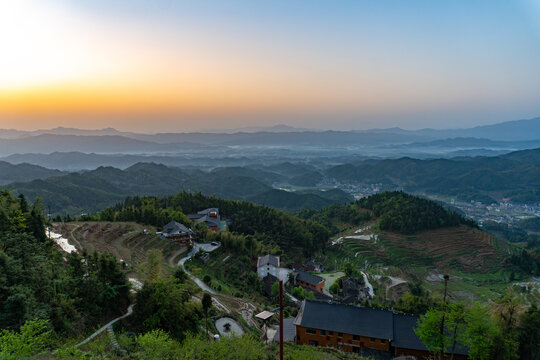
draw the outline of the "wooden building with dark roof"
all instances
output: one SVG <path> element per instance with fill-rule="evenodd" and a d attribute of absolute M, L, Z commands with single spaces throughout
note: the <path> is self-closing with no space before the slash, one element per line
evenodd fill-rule
<path fill-rule="evenodd" d="M 325 278 L 297 269 L 293 269 L 293 275 L 295 280 L 295 284 L 323 293 L 325 282 Z"/>
<path fill-rule="evenodd" d="M 433 356 L 414 332 L 419 317 L 414 315 L 406 315 L 393 313 L 393 311 L 353 306 L 314 300 L 305 300 L 302 305 L 294 323 L 296 327 L 296 343 L 301 344 L 337 348 L 347 352 L 352 352 L 378 358 L 391 358 L 399 356 L 411 356 L 417 359 L 427 359 Z M 454 359 L 463 360 L 467 359 L 467 350 L 461 345 L 455 349 Z"/>

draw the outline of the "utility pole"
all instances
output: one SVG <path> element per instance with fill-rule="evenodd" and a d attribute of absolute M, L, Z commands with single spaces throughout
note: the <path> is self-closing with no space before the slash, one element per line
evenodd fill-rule
<path fill-rule="evenodd" d="M 263 321 L 265 325 L 267 320 L 271 317 L 279 310 L 279 340 L 280 356 L 280 360 L 284 360 L 283 343 L 284 331 L 283 312 L 284 308 L 283 303 L 283 296 L 284 292 L 283 287 L 283 281 L 279 279 L 279 306 L 271 311 L 264 311 L 254 316 Z M 265 328 L 265 338 L 266 336 L 266 325 Z"/>
<path fill-rule="evenodd" d="M 279 279 L 279 309 L 280 315 L 279 313 L 280 321 L 280 360 L 284 360 L 283 345 L 283 335 L 284 331 L 283 326 L 284 328 L 283 315 L 283 281 Z"/>
<path fill-rule="evenodd" d="M 444 286 L 443 307 L 443 312 L 442 316 L 440 329 L 441 343 L 441 348 L 439 357 L 440 359 L 441 360 L 443 359 L 444 350 L 444 328 L 446 309 L 447 286 L 447 284 L 449 279 L 449 275 L 445 273 L 444 278 Z"/>

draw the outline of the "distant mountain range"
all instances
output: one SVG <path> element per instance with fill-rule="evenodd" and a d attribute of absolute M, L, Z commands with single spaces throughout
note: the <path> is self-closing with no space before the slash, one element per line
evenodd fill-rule
<path fill-rule="evenodd" d="M 64 173 L 60 171 L 48 169 L 43 167 L 29 164 L 24 164 L 14 165 L 4 161 L 0 161 L 0 185 L 4 185 L 13 182 L 24 182 L 33 180 L 38 179 L 45 179 L 50 177 L 63 175 Z"/>
<path fill-rule="evenodd" d="M 319 131 L 295 128 L 285 125 L 266 128 L 250 128 L 245 131 L 229 133 L 215 133 L 209 132 L 141 134 L 129 132 L 121 132 L 111 128 L 96 130 L 85 130 L 65 128 L 27 132 L 12 130 L 0 130 L 0 159 L 17 164 L 25 162 L 65 170 L 77 170 L 94 169 L 101 164 L 126 168 L 138 162 L 153 161 L 175 166 L 214 167 L 217 158 L 225 159 L 225 166 L 241 164 L 240 158 L 249 158 L 251 163 L 257 163 L 266 158 L 275 162 L 318 158 L 330 163 L 343 162 L 343 158 L 360 155 L 367 158 L 396 158 L 407 156 L 421 159 L 458 156 L 498 155 L 518 150 L 540 147 L 540 117 L 466 129 L 437 130 L 427 129 L 412 131 L 395 128 L 358 131 Z M 185 160 L 199 158 L 204 161 L 191 163 Z M 89 154 L 93 156 L 82 156 L 75 153 Z M 114 155 L 107 159 L 101 155 Z M 53 154 L 43 158 L 42 154 Z"/>
<path fill-rule="evenodd" d="M 88 136 L 101 136 L 105 135 L 114 136 L 122 136 L 135 138 L 144 134 L 132 132 L 124 132 L 113 128 L 95 129 L 96 130 L 60 127 L 58 127 L 51 129 L 43 129 L 31 131 L 27 131 L 11 129 L 0 129 L 0 139 L 16 139 L 47 134 L 54 135 L 65 135 Z M 201 132 L 206 133 L 220 133 L 224 134 L 239 133 L 268 132 L 293 132 L 316 131 L 316 130 L 305 128 L 299 128 L 283 124 L 278 124 L 278 125 L 263 127 L 265 126 L 256 126 L 231 129 L 209 129 Z M 151 136 L 153 134 L 147 134 Z"/>
<path fill-rule="evenodd" d="M 273 189 L 272 182 L 285 179 L 284 175 L 248 168 L 218 168 L 209 172 L 176 168 L 152 163 L 138 163 L 124 170 L 108 167 L 101 167 L 96 170 L 78 173 L 71 173 L 61 176 L 44 178 L 27 182 L 12 183 L 6 187 L 24 194 L 30 199 L 41 197 L 54 213 L 63 212 L 75 213 L 83 211 L 96 211 L 115 204 L 127 196 L 140 195 L 168 195 L 177 193 L 183 190 L 196 191 L 229 199 L 242 199 L 291 211 L 309 208 L 321 208 L 336 203 L 345 203 L 353 200 L 351 196 L 340 190 L 325 191 L 313 190 L 295 193 Z"/>
<path fill-rule="evenodd" d="M 479 126 L 466 129 L 450 129 L 446 130 L 424 129 L 415 131 L 415 133 L 423 135 L 441 138 L 456 137 L 469 137 L 484 138 L 493 140 L 510 141 L 519 141 L 538 140 L 540 137 L 540 117 L 537 118 L 511 121 L 504 122 L 496 124 Z"/>
<path fill-rule="evenodd" d="M 340 189 L 327 190 L 331 184 L 339 183 L 341 187 L 380 184 L 385 188 L 403 189 L 408 192 L 450 196 L 467 201 L 472 200 L 489 203 L 508 197 L 518 203 L 540 203 L 540 149 L 520 151 L 493 157 L 463 157 L 451 159 L 415 159 L 406 157 L 397 159 L 365 160 L 320 168 L 309 164 L 295 163 L 225 167 L 218 167 L 210 171 L 173 167 L 152 163 L 138 163 L 124 170 L 111 167 L 100 167 L 95 170 L 65 174 L 60 172 L 30 165 L 14 165 L 0 163 L 5 168 L 0 179 L 9 188 L 33 198 L 39 196 L 56 212 L 95 211 L 114 204 L 129 195 L 169 195 L 183 190 L 196 191 L 225 198 L 246 200 L 290 211 L 312 208 L 318 209 L 336 203 L 351 202 L 352 197 Z M 289 188 L 297 191 L 283 190 Z"/>
<path fill-rule="evenodd" d="M 41 134 L 35 136 L 13 139 L 4 139 L 0 140 L 0 155 L 9 155 L 19 153 L 37 153 L 46 154 L 54 152 L 93 152 L 105 154 L 110 153 L 136 153 L 140 154 L 164 152 L 179 152 L 191 150 L 209 149 L 212 146 L 199 144 L 187 141 L 172 143 L 159 143 L 122 136 L 116 135 L 71 135 Z"/>

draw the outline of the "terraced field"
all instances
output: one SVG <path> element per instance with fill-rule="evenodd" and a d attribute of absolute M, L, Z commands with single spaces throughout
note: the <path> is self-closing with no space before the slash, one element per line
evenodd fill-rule
<path fill-rule="evenodd" d="M 478 229 L 464 226 L 452 228 L 440 229 L 419 233 L 414 236 L 406 236 L 394 233 L 386 233 L 381 236 L 381 242 L 392 256 L 392 260 L 397 264 L 412 262 L 419 265 L 432 265 L 440 269 L 445 269 L 449 268 L 475 272 L 489 272 L 500 268 L 506 254 L 514 251 L 513 247 Z"/>
<path fill-rule="evenodd" d="M 72 223 L 57 223 L 53 224 L 54 231 L 60 233 L 76 246 L 78 249 L 85 249 L 89 252 L 96 250 L 100 252 L 107 251 L 113 254 L 135 268 L 140 263 L 144 260 L 146 252 L 150 249 L 162 249 L 165 260 L 173 255 L 177 256 L 184 248 L 178 245 L 162 239 L 155 235 L 156 230 L 152 227 L 142 225 L 131 222 L 74 222 Z"/>
<path fill-rule="evenodd" d="M 472 299 L 483 300 L 492 299 L 500 294 L 511 285 L 509 270 L 504 269 L 504 260 L 507 255 L 518 252 L 519 248 L 495 238 L 481 230 L 464 226 L 433 230 L 407 235 L 390 232 L 379 232 L 377 241 L 351 237 L 352 234 L 341 234 L 341 240 L 336 243 L 336 238 L 330 242 L 326 252 L 324 262 L 330 265 L 329 270 L 341 268 L 346 261 L 373 275 L 393 276 L 412 281 L 422 281 L 427 288 L 435 294 L 443 293 L 442 275 L 446 273 L 451 275 L 449 291 L 451 297 L 465 300 Z"/>
<path fill-rule="evenodd" d="M 421 232 L 410 236 L 397 233 L 387 232 L 380 233 L 377 241 L 345 238 L 337 247 L 350 262 L 357 263 L 367 262 L 372 264 L 376 263 L 401 267 L 434 267 L 440 269 L 458 269 L 463 271 L 488 272 L 500 267 L 505 255 L 516 250 L 511 246 L 478 229 L 465 226 L 454 227 Z"/>

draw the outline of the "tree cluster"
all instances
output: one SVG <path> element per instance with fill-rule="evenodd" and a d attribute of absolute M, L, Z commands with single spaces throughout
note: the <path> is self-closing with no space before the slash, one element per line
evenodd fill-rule
<path fill-rule="evenodd" d="M 392 192 L 385 192 L 369 196 L 356 202 L 357 206 L 371 210 L 379 220 L 378 224 L 381 230 L 387 230 L 394 231 L 406 234 L 410 234 L 426 230 L 457 226 L 463 224 L 470 226 L 475 226 L 474 222 L 465 218 L 458 214 L 450 211 L 432 201 L 414 196 L 398 191 Z"/>
<path fill-rule="evenodd" d="M 534 305 L 528 308 L 526 312 L 520 315 L 518 303 L 512 293 L 508 293 L 499 299 L 490 307 L 475 303 L 469 307 L 455 303 L 445 304 L 429 309 L 419 321 L 415 331 L 429 350 L 438 353 L 442 351 L 453 354 L 458 347 L 466 346 L 470 359 L 486 360 L 490 359 L 501 360 L 513 359 L 530 360 L 537 359 L 540 354 L 540 310 Z"/>
<path fill-rule="evenodd" d="M 230 230 L 239 234 L 252 235 L 266 244 L 276 244 L 283 248 L 300 248 L 307 252 L 315 251 L 325 244 L 329 236 L 329 231 L 322 225 L 313 221 L 300 219 L 292 215 L 276 209 L 237 200 L 229 200 L 205 196 L 200 193 L 190 193 L 185 191 L 176 195 L 162 198 L 145 196 L 141 197 L 128 197 L 122 202 L 111 208 L 107 208 L 98 214 L 98 220 L 107 221 L 134 221 L 145 224 L 161 227 L 171 220 L 175 220 L 189 226 L 190 223 L 185 214 L 195 213 L 205 208 L 216 207 L 220 209 L 220 213 L 231 220 Z"/>
<path fill-rule="evenodd" d="M 129 284 L 116 258 L 109 254 L 72 254 L 65 256 L 58 251 L 51 240 L 47 239 L 44 228 L 45 220 L 37 202 L 30 208 L 22 195 L 17 200 L 9 192 L 5 191 L 0 194 L 0 328 L 19 329 L 27 320 L 38 319 L 47 320 L 57 332 L 77 333 L 89 327 L 93 327 L 101 319 L 124 310 L 128 300 Z"/>

